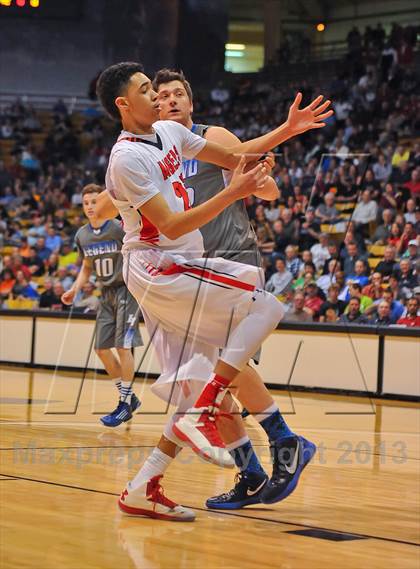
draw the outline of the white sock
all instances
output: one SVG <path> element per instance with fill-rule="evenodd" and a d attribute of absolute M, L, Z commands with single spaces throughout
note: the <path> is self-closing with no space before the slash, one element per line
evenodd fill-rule
<path fill-rule="evenodd" d="M 274 403 L 272 403 L 268 408 L 264 410 L 257 414 L 253 414 L 254 418 L 259 422 L 263 421 L 265 419 L 269 416 L 273 414 L 274 412 L 279 411 L 279 410 L 278 406 Z"/>
<path fill-rule="evenodd" d="M 131 403 L 132 389 L 132 382 L 130 381 L 126 381 L 122 380 L 121 383 L 120 398 L 121 400 L 126 402 L 129 404 Z"/>
<path fill-rule="evenodd" d="M 163 453 L 160 449 L 156 447 L 144 463 L 136 475 L 130 483 L 130 490 L 136 490 L 142 486 L 144 486 L 144 494 L 146 491 L 146 483 L 153 477 L 164 473 L 173 460 L 173 458 Z"/>
<path fill-rule="evenodd" d="M 121 378 L 114 378 L 113 380 L 115 385 L 119 392 L 120 394 L 121 392 L 122 383 Z"/>

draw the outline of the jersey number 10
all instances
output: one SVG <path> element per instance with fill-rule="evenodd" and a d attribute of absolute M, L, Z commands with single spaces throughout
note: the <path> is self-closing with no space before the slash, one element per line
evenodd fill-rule
<path fill-rule="evenodd" d="M 95 271 L 98 277 L 111 277 L 114 271 L 113 260 L 110 256 L 106 258 L 98 258 L 94 260 L 95 267 Z"/>

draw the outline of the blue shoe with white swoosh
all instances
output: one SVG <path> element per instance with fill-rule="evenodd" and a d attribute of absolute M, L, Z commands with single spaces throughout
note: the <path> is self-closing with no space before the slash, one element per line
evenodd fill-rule
<path fill-rule="evenodd" d="M 264 472 L 252 474 L 242 473 L 237 473 L 235 477 L 235 484 L 234 488 L 227 492 L 220 495 L 209 498 L 206 502 L 206 507 L 212 509 L 227 510 L 240 509 L 246 506 L 256 504 L 261 502 L 261 494 L 268 480 L 268 476 Z"/>
<path fill-rule="evenodd" d="M 132 412 L 131 404 L 120 400 L 118 406 L 114 411 L 107 415 L 100 418 L 100 419 L 104 426 L 109 427 L 114 427 L 118 426 L 124 422 L 128 421 L 133 417 Z"/>
<path fill-rule="evenodd" d="M 302 437 L 297 435 L 281 439 L 270 443 L 273 463 L 273 471 L 272 476 L 263 489 L 261 496 L 261 502 L 267 504 L 271 504 L 285 499 L 294 491 L 297 485 L 301 474 L 303 470 L 314 456 L 316 451 L 316 445 Z"/>

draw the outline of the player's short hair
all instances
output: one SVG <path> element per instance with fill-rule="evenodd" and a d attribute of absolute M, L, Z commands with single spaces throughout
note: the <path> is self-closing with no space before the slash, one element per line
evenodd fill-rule
<path fill-rule="evenodd" d="M 102 72 L 98 80 L 96 89 L 98 97 L 107 114 L 114 120 L 120 120 L 120 113 L 115 103 L 116 98 L 122 95 L 133 75 L 138 72 L 143 73 L 144 69 L 142 64 L 137 62 L 121 62 L 110 66 Z"/>
<path fill-rule="evenodd" d="M 83 197 L 88 194 L 97 193 L 101 193 L 103 190 L 104 189 L 100 186 L 96 184 L 92 183 L 85 185 L 81 193 L 82 197 Z"/>
<path fill-rule="evenodd" d="M 183 85 L 187 93 L 188 97 L 191 103 L 193 100 L 193 95 L 192 90 L 190 84 L 185 77 L 184 73 L 181 71 L 177 71 L 165 68 L 158 71 L 155 76 L 153 80 L 153 87 L 156 92 L 158 91 L 160 85 L 168 83 L 172 81 L 180 81 Z"/>

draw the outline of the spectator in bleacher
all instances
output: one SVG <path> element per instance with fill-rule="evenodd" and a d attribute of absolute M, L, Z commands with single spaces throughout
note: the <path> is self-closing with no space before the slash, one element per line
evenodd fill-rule
<path fill-rule="evenodd" d="M 378 304 L 376 314 L 373 315 L 369 323 L 373 325 L 380 326 L 388 326 L 394 322 L 391 318 L 391 308 L 389 303 L 385 300 L 381 300 Z"/>
<path fill-rule="evenodd" d="M 397 322 L 402 316 L 404 312 L 404 305 L 399 302 L 399 301 L 394 299 L 393 291 L 388 287 L 383 292 L 382 298 L 377 300 L 370 306 L 365 311 L 366 315 L 371 315 L 375 314 L 380 303 L 383 300 L 387 301 L 390 305 L 390 316 L 393 323 Z"/>
<path fill-rule="evenodd" d="M 392 183 L 388 182 L 385 186 L 385 189 L 380 198 L 379 202 L 379 206 L 383 209 L 390 209 L 394 215 L 401 206 L 402 200 L 402 194 L 396 189 Z"/>
<path fill-rule="evenodd" d="M 369 224 L 376 221 L 378 208 L 377 203 L 371 199 L 371 195 L 370 190 L 364 190 L 362 194 L 360 200 L 356 206 L 353 214 L 352 219 L 356 224 L 356 226 L 364 231 L 364 235 L 369 236 Z"/>
<path fill-rule="evenodd" d="M 370 283 L 365 286 L 362 290 L 362 295 L 370 297 L 373 300 L 377 300 L 382 297 L 383 290 L 382 285 L 383 281 L 382 274 L 378 272 L 374 272 L 370 277 Z"/>
<path fill-rule="evenodd" d="M 330 255 L 328 244 L 329 237 L 327 233 L 321 233 L 319 236 L 319 242 L 312 246 L 310 250 L 312 255 L 314 265 L 318 271 L 322 269 L 326 260 L 329 259 Z"/>
<path fill-rule="evenodd" d="M 29 246 L 33 246 L 36 244 L 38 237 L 45 237 L 46 231 L 42 218 L 36 215 L 33 219 L 33 224 L 29 228 L 27 234 Z"/>
<path fill-rule="evenodd" d="M 396 256 L 396 252 L 395 247 L 391 246 L 387 246 L 384 251 L 384 256 L 383 260 L 378 263 L 375 270 L 380 273 L 384 277 L 388 277 L 394 270 L 396 262 L 395 258 Z"/>
<path fill-rule="evenodd" d="M 330 285 L 336 281 L 335 273 L 339 268 L 339 262 L 335 259 L 331 259 L 328 264 L 328 272 L 322 275 L 317 279 L 316 283 L 319 288 L 327 295 Z"/>
<path fill-rule="evenodd" d="M 382 213 L 382 217 L 383 223 L 377 227 L 373 235 L 372 239 L 373 243 L 380 245 L 385 245 L 390 235 L 393 217 L 393 213 L 391 209 L 384 209 Z"/>
<path fill-rule="evenodd" d="M 417 220 L 416 219 L 416 204 L 415 199 L 411 198 L 409 199 L 408 199 L 405 205 L 405 209 L 404 218 L 406 222 L 412 223 L 414 227 L 415 225 Z"/>
<path fill-rule="evenodd" d="M 319 291 L 318 287 L 314 281 L 311 281 L 304 285 L 305 299 L 305 306 L 310 312 L 314 320 L 318 321 L 319 313 L 320 309 L 324 301 Z"/>
<path fill-rule="evenodd" d="M 55 230 L 59 232 L 65 232 L 70 228 L 70 224 L 66 217 L 66 212 L 62 209 L 57 209 L 54 216 L 53 225 Z"/>
<path fill-rule="evenodd" d="M 9 269 L 3 269 L 0 280 L 0 296 L 4 298 L 8 296 L 12 290 L 16 282 L 16 280 L 11 270 Z"/>
<path fill-rule="evenodd" d="M 30 271 L 33 276 L 38 277 L 42 276 L 45 272 L 44 262 L 39 256 L 35 247 L 31 247 L 29 256 L 24 260 L 24 265 L 28 267 Z"/>
<path fill-rule="evenodd" d="M 400 260 L 399 267 L 396 273 L 398 279 L 399 285 L 401 289 L 407 289 L 405 292 L 407 293 L 412 291 L 418 284 L 418 276 L 413 274 L 413 271 L 411 267 L 411 263 L 409 259 L 405 258 Z"/>
<path fill-rule="evenodd" d="M 89 312 L 97 312 L 99 305 L 99 301 L 98 297 L 94 295 L 95 287 L 92 282 L 88 282 L 83 285 L 81 294 L 76 299 L 74 302 L 74 306 L 76 311 Z"/>
<path fill-rule="evenodd" d="M 283 223 L 284 234 L 288 244 L 297 244 L 299 240 L 299 231 L 300 225 L 297 219 L 293 219 L 293 211 L 288 208 L 284 208 L 281 213 L 281 219 Z"/>
<path fill-rule="evenodd" d="M 265 217 L 270 223 L 274 223 L 276 221 L 280 218 L 280 210 L 279 205 L 277 200 L 272 200 L 274 201 L 270 201 L 268 206 L 264 208 Z"/>
<path fill-rule="evenodd" d="M 360 312 L 365 313 L 368 307 L 372 305 L 373 301 L 370 297 L 362 294 L 362 288 L 360 284 L 356 282 L 348 282 L 348 288 L 347 293 L 343 299 L 347 302 L 352 298 L 356 297 L 359 298 L 360 304 Z"/>
<path fill-rule="evenodd" d="M 24 275 L 27 279 L 31 279 L 31 274 L 28 267 L 25 266 L 23 262 L 23 258 L 18 254 L 13 254 L 11 257 L 10 263 L 7 267 L 11 269 L 16 279 L 18 271 L 22 271 Z M 4 259 L 4 265 L 6 266 L 6 262 Z"/>
<path fill-rule="evenodd" d="M 274 244 L 273 263 L 276 258 L 283 258 L 285 249 L 288 243 L 288 240 L 285 234 L 282 220 L 278 220 L 273 223 L 273 234 Z"/>
<path fill-rule="evenodd" d="M 46 247 L 52 251 L 54 253 L 58 252 L 60 250 L 62 243 L 62 239 L 60 235 L 58 234 L 53 226 L 50 226 L 47 231 L 47 235 L 45 239 L 45 243 Z"/>
<path fill-rule="evenodd" d="M 392 166 L 387 160 L 384 154 L 381 153 L 378 157 L 377 162 L 373 165 L 372 169 L 375 177 L 377 181 L 382 182 L 387 182 L 391 175 L 392 171 Z"/>
<path fill-rule="evenodd" d="M 335 282 L 329 286 L 327 300 L 321 305 L 319 313 L 319 322 L 327 322 L 327 311 L 333 310 L 337 317 L 344 313 L 346 306 L 346 302 L 338 298 L 340 291 L 340 287 Z"/>
<path fill-rule="evenodd" d="M 76 266 L 78 259 L 78 252 L 72 248 L 72 246 L 67 242 L 62 245 L 58 263 L 58 267 L 73 268 Z"/>
<path fill-rule="evenodd" d="M 299 246 L 301 250 L 306 250 L 317 244 L 320 237 L 320 224 L 316 221 L 315 217 L 315 213 L 314 208 L 310 207 L 306 210 L 305 219 L 301 225 L 300 229 L 299 238 Z"/>
<path fill-rule="evenodd" d="M 315 214 L 318 221 L 322 224 L 334 224 L 339 221 L 339 213 L 335 205 L 335 197 L 333 193 L 327 193 L 324 198 L 324 203 L 321 203 L 317 208 Z"/>
<path fill-rule="evenodd" d="M 39 308 L 51 308 L 52 304 L 57 304 L 61 299 L 57 298 L 53 291 L 53 280 L 48 277 L 44 279 L 44 285 L 43 283 L 44 291 L 40 294 L 39 304 Z"/>
<path fill-rule="evenodd" d="M 292 322 L 312 322 L 313 320 L 312 314 L 310 310 L 305 307 L 305 296 L 303 292 L 297 291 L 294 296 L 293 301 L 293 308 L 285 313 L 285 321 Z"/>
<path fill-rule="evenodd" d="M 416 168 L 412 171 L 410 179 L 411 180 L 404 183 L 403 187 L 408 189 L 410 192 L 412 197 L 415 198 L 419 198 L 420 196 L 420 181 L 419 168 Z"/>
<path fill-rule="evenodd" d="M 17 297 L 21 297 L 35 300 L 39 298 L 39 295 L 34 287 L 30 283 L 28 279 L 27 279 L 22 271 L 17 271 L 16 277 L 16 281 L 12 289 L 12 294 L 15 298 Z"/>
<path fill-rule="evenodd" d="M 408 161 L 410 157 L 410 150 L 407 144 L 401 144 L 396 147 L 396 148 L 392 156 L 392 158 L 391 162 L 393 167 L 397 167 L 403 162 L 408 162 Z"/>
<path fill-rule="evenodd" d="M 256 230 L 256 238 L 258 247 L 260 252 L 263 257 L 269 258 L 273 252 L 275 244 L 273 240 L 271 229 L 268 230 L 265 226 L 259 226 Z"/>
<path fill-rule="evenodd" d="M 293 245 L 288 245 L 285 250 L 285 255 L 286 267 L 288 271 L 292 273 L 293 278 L 297 278 L 300 272 L 303 267 L 303 263 L 298 256 L 297 251 L 297 247 Z"/>
<path fill-rule="evenodd" d="M 404 258 L 408 258 L 411 262 L 415 262 L 418 256 L 417 254 L 418 248 L 418 243 L 417 239 L 413 239 L 409 241 L 408 246 L 406 252 L 401 256 Z"/>
<path fill-rule="evenodd" d="M 408 300 L 407 305 L 407 314 L 404 316 L 398 319 L 397 324 L 408 327 L 420 327 L 420 315 L 418 315 L 419 307 L 419 300 L 415 297 L 413 297 Z"/>
<path fill-rule="evenodd" d="M 60 282 L 63 287 L 64 291 L 66 291 L 70 289 L 74 281 L 74 279 L 69 273 L 67 268 L 58 266 L 58 267 L 55 273 L 56 278 L 56 282 Z"/>
<path fill-rule="evenodd" d="M 46 272 L 49 276 L 53 276 L 56 274 L 58 267 L 58 254 L 56 253 L 52 253 L 48 259 L 44 262 L 45 266 Z"/>
<path fill-rule="evenodd" d="M 343 313 L 339 318 L 338 322 L 344 324 L 368 324 L 368 319 L 365 315 L 361 313 L 360 308 L 360 299 L 357 297 L 351 297 L 348 304 L 348 309 L 347 313 Z"/>
<path fill-rule="evenodd" d="M 369 281 L 367 274 L 368 270 L 366 264 L 363 260 L 360 259 L 355 262 L 354 267 L 354 272 L 346 277 L 346 283 L 353 282 L 359 283 L 362 288 L 367 285 Z"/>
<path fill-rule="evenodd" d="M 48 258 L 49 258 L 52 252 L 45 244 L 45 238 L 43 237 L 39 237 L 36 242 L 36 246 L 35 246 L 37 253 L 38 257 L 40 257 L 44 263 Z"/>
<path fill-rule="evenodd" d="M 342 252 L 341 254 L 343 262 L 343 269 L 346 276 L 347 277 L 355 272 L 355 263 L 359 260 L 366 261 L 366 256 L 360 253 L 357 245 L 355 241 L 351 241 L 346 244 L 346 248 Z"/>
<path fill-rule="evenodd" d="M 276 296 L 282 295 L 286 290 L 290 289 L 293 279 L 293 275 L 286 269 L 286 265 L 283 259 L 278 258 L 275 262 L 275 268 L 276 272 L 270 277 L 265 286 L 265 290 L 266 290 Z"/>

